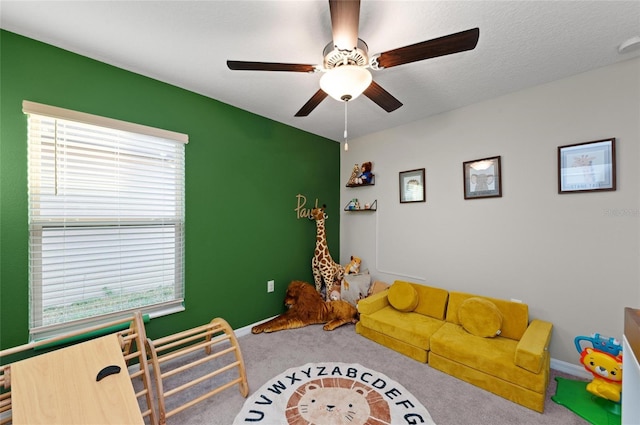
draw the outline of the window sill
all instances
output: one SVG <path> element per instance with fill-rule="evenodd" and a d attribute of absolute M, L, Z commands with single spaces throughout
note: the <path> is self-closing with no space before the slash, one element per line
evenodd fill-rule
<path fill-rule="evenodd" d="M 63 334 L 76 331 L 103 323 L 106 323 L 127 315 L 131 315 L 132 311 L 125 311 L 95 318 L 90 318 L 73 322 L 34 329 L 30 333 L 30 342 L 40 341 L 55 337 Z M 183 311 L 185 311 L 184 303 L 183 299 L 154 306 L 139 309 L 143 316 L 147 316 L 151 319 L 168 315 Z M 104 329 L 100 335 L 117 331 L 118 330 Z M 87 337 L 92 336 L 98 336 L 98 333 L 94 333 L 87 334 Z"/>

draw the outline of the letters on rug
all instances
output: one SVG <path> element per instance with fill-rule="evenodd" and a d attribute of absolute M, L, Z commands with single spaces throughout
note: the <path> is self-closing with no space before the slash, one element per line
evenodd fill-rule
<path fill-rule="evenodd" d="M 360 425 L 367 423 L 386 424 L 435 424 L 427 410 L 406 388 L 383 374 L 357 364 L 331 363 L 308 363 L 302 366 L 291 368 L 268 381 L 246 400 L 242 409 L 235 418 L 234 425 L 245 424 L 274 424 L 305 425 L 309 424 Z"/>

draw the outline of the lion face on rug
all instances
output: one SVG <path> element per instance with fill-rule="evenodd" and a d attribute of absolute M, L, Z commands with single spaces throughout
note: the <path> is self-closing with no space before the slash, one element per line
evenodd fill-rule
<path fill-rule="evenodd" d="M 286 291 L 284 303 L 288 310 L 284 313 L 271 320 L 253 327 L 251 333 L 273 332 L 281 330 L 298 328 L 314 324 L 326 323 L 323 329 L 329 331 L 348 323 L 357 323 L 358 315 L 356 308 L 345 301 L 324 301 L 322 297 L 311 284 L 300 281 L 292 281 Z"/>
<path fill-rule="evenodd" d="M 301 417 L 310 424 L 359 425 L 365 425 L 370 418 L 371 410 L 368 401 L 366 397 L 369 391 L 365 387 L 345 388 L 334 387 L 324 388 L 319 385 L 311 383 L 305 387 L 306 392 L 301 397 L 298 402 L 297 409 Z"/>

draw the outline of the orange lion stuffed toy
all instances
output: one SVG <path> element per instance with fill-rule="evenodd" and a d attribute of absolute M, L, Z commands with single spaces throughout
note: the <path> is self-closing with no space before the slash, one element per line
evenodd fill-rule
<path fill-rule="evenodd" d="M 292 281 L 288 287 L 285 296 L 284 303 L 288 310 L 284 313 L 264 323 L 254 326 L 251 330 L 253 334 L 266 333 L 303 327 L 314 324 L 320 324 L 325 323 L 323 329 L 329 331 L 348 323 L 356 323 L 358 319 L 358 312 L 354 306 L 345 301 L 324 301 L 322 297 L 311 284 L 300 281 Z"/>

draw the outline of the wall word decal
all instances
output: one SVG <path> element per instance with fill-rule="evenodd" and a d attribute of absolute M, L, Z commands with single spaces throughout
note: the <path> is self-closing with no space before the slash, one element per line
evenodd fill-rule
<path fill-rule="evenodd" d="M 309 218 L 311 214 L 311 209 L 314 208 L 318 208 L 318 200 L 316 197 L 314 207 L 310 208 L 304 208 L 308 199 L 302 194 L 296 194 L 297 203 L 297 207 L 295 208 L 297 219 L 304 218 Z"/>

